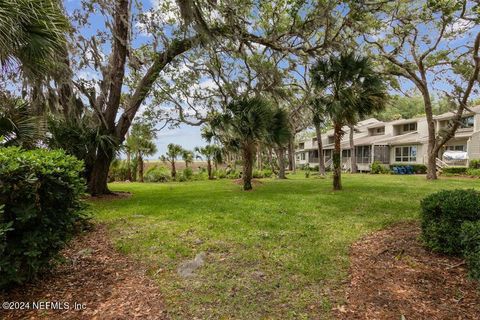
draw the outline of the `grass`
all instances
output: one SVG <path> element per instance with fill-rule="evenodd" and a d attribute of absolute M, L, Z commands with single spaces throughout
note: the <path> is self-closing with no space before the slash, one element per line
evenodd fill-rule
<path fill-rule="evenodd" d="M 406 176 L 357 174 L 343 176 L 344 191 L 331 192 L 331 179 L 305 178 L 301 175 L 291 176 L 286 180 L 265 179 L 253 192 L 242 192 L 240 187 L 229 180 L 158 184 L 116 183 L 110 185 L 112 190 L 133 192 L 132 198 L 109 201 L 95 201 L 93 205 L 97 221 L 107 222 L 111 229 L 114 240 L 119 249 L 147 263 L 151 274 L 160 285 L 170 316 L 174 319 L 200 318 L 205 319 L 303 319 L 316 318 L 327 319 L 333 304 L 341 303 L 341 294 L 337 294 L 347 276 L 349 246 L 356 240 L 368 233 L 399 221 L 417 219 L 420 200 L 426 195 L 442 188 L 470 188 L 478 186 L 478 180 L 458 179 L 446 179 L 430 182 L 421 176 Z M 181 278 L 176 271 L 179 265 L 202 251 L 207 253 L 206 263 L 193 278 Z"/>

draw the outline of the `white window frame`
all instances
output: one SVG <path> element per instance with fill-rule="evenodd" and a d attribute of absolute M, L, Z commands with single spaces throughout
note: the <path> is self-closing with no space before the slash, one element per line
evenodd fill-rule
<path fill-rule="evenodd" d="M 396 146 L 394 149 L 394 154 L 395 162 L 416 162 L 417 157 L 418 147 L 417 145 L 407 145 L 405 146 Z"/>

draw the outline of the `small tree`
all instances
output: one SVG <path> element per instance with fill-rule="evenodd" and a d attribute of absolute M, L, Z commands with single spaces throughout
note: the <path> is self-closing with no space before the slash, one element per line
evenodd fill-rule
<path fill-rule="evenodd" d="M 196 147 L 195 150 L 197 152 L 204 156 L 207 162 L 207 167 L 208 177 L 211 181 L 213 179 L 212 160 L 215 164 L 223 162 L 222 151 L 222 150 L 219 146 L 211 144 L 204 147 Z M 201 158 L 200 155 L 199 158 Z"/>
<path fill-rule="evenodd" d="M 171 166 L 171 176 L 174 180 L 176 177 L 176 166 L 175 166 L 177 158 L 182 155 L 183 149 L 181 146 L 176 144 L 170 143 L 167 147 L 167 153 L 160 158 L 164 162 L 169 162 Z"/>
<path fill-rule="evenodd" d="M 144 156 L 149 156 L 155 154 L 157 151 L 156 145 L 154 144 L 153 139 L 155 139 L 155 135 L 153 129 L 149 125 L 138 123 L 132 125 L 131 132 L 126 141 L 126 146 L 127 150 L 135 155 L 137 161 L 135 161 L 137 166 L 136 171 L 138 170 L 138 182 L 144 182 L 143 176 L 144 168 Z"/>
<path fill-rule="evenodd" d="M 228 104 L 223 113 L 214 115 L 210 125 L 213 136 L 217 137 L 224 145 L 232 149 L 236 148 L 241 151 L 243 162 L 243 190 L 251 190 L 252 186 L 251 182 L 252 178 L 254 159 L 258 144 L 262 142 L 270 142 L 272 138 L 271 131 L 276 111 L 265 99 L 258 97 L 252 98 L 243 98 Z"/>
<path fill-rule="evenodd" d="M 274 111 L 270 130 L 269 131 L 270 136 L 269 138 L 277 154 L 278 164 L 279 168 L 278 177 L 280 179 L 286 179 L 285 170 L 286 165 L 285 160 L 285 156 L 286 150 L 292 134 L 288 117 L 288 113 L 284 110 L 279 108 Z"/>
<path fill-rule="evenodd" d="M 182 153 L 182 159 L 185 163 L 185 167 L 188 168 L 189 168 L 189 165 L 193 162 L 194 156 L 193 152 L 188 150 L 183 150 Z"/>
<path fill-rule="evenodd" d="M 349 54 L 342 54 L 338 57 L 333 55 L 328 60 L 320 59 L 312 69 L 312 75 L 313 83 L 322 96 L 318 97 L 315 102 L 317 108 L 323 109 L 323 112 L 332 120 L 334 129 L 333 178 L 333 186 L 334 190 L 341 190 L 341 150 L 340 145 L 343 134 L 343 126 L 355 124 L 357 119 L 372 113 L 383 109 L 387 101 L 387 93 L 383 80 L 379 74 L 374 71 L 372 63 L 368 58 L 358 57 L 351 53 Z"/>

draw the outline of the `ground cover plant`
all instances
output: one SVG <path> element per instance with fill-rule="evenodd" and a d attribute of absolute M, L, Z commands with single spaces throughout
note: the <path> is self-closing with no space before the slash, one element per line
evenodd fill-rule
<path fill-rule="evenodd" d="M 439 189 L 477 188 L 476 180 L 447 180 L 427 181 L 421 176 L 389 175 L 345 175 L 345 192 L 331 192 L 331 175 L 326 179 L 313 178 L 305 179 L 302 171 L 286 180 L 261 179 L 253 193 L 243 193 L 240 186 L 229 180 L 195 181 L 188 183 L 143 184 L 137 183 L 116 183 L 109 186 L 114 190 L 131 192 L 133 197 L 111 201 L 94 201 L 96 220 L 108 223 L 117 248 L 149 265 L 150 274 L 159 284 L 170 316 L 174 319 L 198 317 L 205 318 L 262 318 L 267 317 L 288 319 L 311 318 L 329 318 L 331 308 L 341 302 L 342 294 L 335 294 L 347 277 L 349 246 L 365 234 L 399 221 L 418 219 L 421 199 Z M 205 252 L 204 265 L 185 278 L 178 274 L 179 267 L 201 254 Z"/>

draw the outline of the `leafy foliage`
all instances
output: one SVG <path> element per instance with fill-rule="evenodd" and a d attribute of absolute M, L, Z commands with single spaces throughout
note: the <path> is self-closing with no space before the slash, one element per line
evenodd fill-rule
<path fill-rule="evenodd" d="M 84 221 L 84 206 L 80 199 L 85 190 L 85 182 L 80 173 L 83 169 L 83 163 L 71 156 L 66 155 L 63 151 L 49 151 L 41 149 L 26 151 L 16 147 L 0 148 L 0 200 L 1 204 L 0 238 L 0 287 L 5 287 L 14 283 L 20 283 L 32 279 L 40 272 L 50 268 L 51 260 L 72 236 L 79 221 Z"/>
<path fill-rule="evenodd" d="M 421 214 L 422 236 L 426 246 L 434 251 L 448 254 L 461 255 L 463 249 L 460 236 L 462 224 L 467 221 L 476 221 L 480 220 L 480 193 L 472 189 L 466 190 L 458 189 L 456 190 L 444 190 L 430 195 L 423 199 L 421 203 L 422 210 Z"/>
<path fill-rule="evenodd" d="M 467 167 L 463 167 L 457 166 L 459 167 L 453 166 L 449 166 L 451 167 L 446 167 L 442 169 L 442 172 L 446 174 L 458 175 L 465 174 L 467 171 Z"/>
<path fill-rule="evenodd" d="M 0 3 L 0 35 L 0 64 L 10 66 L 14 64 L 20 64 L 22 70 L 30 75 L 39 76 L 44 76 L 44 72 L 48 70 L 52 67 L 52 61 L 56 61 L 56 54 L 64 49 L 66 42 L 65 35 L 69 28 L 69 23 L 62 11 L 60 2 L 56 0 L 2 0 Z"/>
<path fill-rule="evenodd" d="M 473 222 L 466 222 L 462 224 L 461 235 L 461 242 L 463 249 L 463 254 L 468 265 L 469 269 L 469 273 L 471 277 L 475 279 L 480 280 L 480 220 Z"/>
<path fill-rule="evenodd" d="M 373 162 L 371 166 L 371 170 L 370 173 L 373 174 L 387 174 L 391 171 L 380 162 L 376 160 L 376 161 Z"/>

